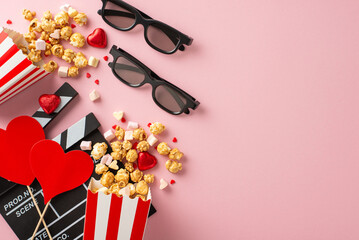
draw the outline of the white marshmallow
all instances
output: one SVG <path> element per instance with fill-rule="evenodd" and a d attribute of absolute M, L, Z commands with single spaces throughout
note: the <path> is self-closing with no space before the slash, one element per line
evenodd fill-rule
<path fill-rule="evenodd" d="M 129 129 L 133 130 L 138 128 L 139 126 L 140 125 L 136 122 L 129 121 L 128 124 L 127 129 Z"/>
<path fill-rule="evenodd" d="M 71 4 L 65 4 L 61 6 L 60 5 L 60 10 L 65 11 L 63 12 L 68 12 L 70 5 Z"/>
<path fill-rule="evenodd" d="M 152 146 L 159 140 L 152 134 L 147 138 L 147 142 L 148 142 L 150 146 Z"/>
<path fill-rule="evenodd" d="M 90 141 L 82 141 L 80 145 L 80 149 L 84 151 L 89 150 L 93 149 L 92 148 L 92 142 Z"/>
<path fill-rule="evenodd" d="M 97 67 L 99 62 L 99 59 L 96 58 L 92 56 L 91 55 L 88 61 L 88 65 L 93 67 Z"/>
<path fill-rule="evenodd" d="M 60 37 L 60 29 L 55 29 L 53 33 L 50 34 L 50 37 L 55 39 L 59 39 Z"/>
<path fill-rule="evenodd" d="M 113 159 L 111 155 L 109 154 L 105 154 L 101 159 L 101 164 L 103 164 L 109 166 L 111 163 Z"/>
<path fill-rule="evenodd" d="M 133 131 L 125 131 L 124 141 L 125 140 L 126 142 L 126 140 L 130 141 L 133 140 Z"/>
<path fill-rule="evenodd" d="M 158 187 L 162 190 L 168 186 L 168 182 L 162 178 L 160 180 L 160 187 Z"/>
<path fill-rule="evenodd" d="M 40 39 L 36 40 L 35 44 L 36 48 L 36 50 L 46 50 L 46 42 L 43 40 Z"/>
<path fill-rule="evenodd" d="M 65 66 L 60 66 L 58 70 L 58 75 L 59 77 L 64 78 L 68 76 L 68 70 L 69 68 Z"/>
<path fill-rule="evenodd" d="M 124 114 L 123 111 L 119 111 L 117 112 L 113 112 L 113 115 L 116 120 L 120 121 L 123 117 Z"/>
<path fill-rule="evenodd" d="M 115 134 L 113 133 L 111 129 L 107 131 L 104 133 L 104 138 L 109 142 L 115 138 Z"/>
<path fill-rule="evenodd" d="M 95 90 L 93 90 L 89 95 L 89 97 L 91 101 L 95 101 L 100 98 L 100 94 Z"/>

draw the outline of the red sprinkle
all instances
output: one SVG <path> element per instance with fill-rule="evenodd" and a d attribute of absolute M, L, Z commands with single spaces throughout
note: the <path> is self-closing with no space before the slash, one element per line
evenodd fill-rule
<path fill-rule="evenodd" d="M 115 130 L 117 126 L 118 125 L 114 125 L 111 127 Z"/>
<path fill-rule="evenodd" d="M 170 182 L 170 184 L 172 184 L 176 183 L 175 180 L 172 179 Z"/>
<path fill-rule="evenodd" d="M 138 144 L 138 142 L 135 142 L 132 147 L 132 149 L 136 149 Z"/>
<path fill-rule="evenodd" d="M 90 73 L 86 73 L 86 77 L 89 78 L 91 77 L 91 74 Z"/>
<path fill-rule="evenodd" d="M 103 59 L 106 61 L 108 61 L 108 56 L 104 56 Z"/>
<path fill-rule="evenodd" d="M 50 44 L 51 42 L 48 40 L 45 42 Z"/>
<path fill-rule="evenodd" d="M 137 168 L 137 164 L 135 163 L 133 163 L 134 170 L 135 169 Z"/>
<path fill-rule="evenodd" d="M 121 119 L 121 123 L 122 121 L 123 123 L 127 121 L 126 120 L 124 117 Z"/>
<path fill-rule="evenodd" d="M 44 57 L 48 57 L 50 55 L 44 54 Z"/>
<path fill-rule="evenodd" d="M 157 150 L 157 146 L 153 147 Z"/>
<path fill-rule="evenodd" d="M 153 123 L 148 123 L 147 125 L 149 128 L 152 124 Z"/>
<path fill-rule="evenodd" d="M 76 28 L 76 25 L 75 24 L 71 24 L 71 28 Z"/>
<path fill-rule="evenodd" d="M 99 83 L 100 83 L 98 79 L 96 79 L 95 82 L 95 84 L 99 85 Z"/>
<path fill-rule="evenodd" d="M 6 24 L 7 23 L 8 24 L 12 24 L 12 21 L 11 20 L 7 20 Z"/>
<path fill-rule="evenodd" d="M 175 136 L 172 141 L 175 142 L 177 142 L 177 138 Z"/>

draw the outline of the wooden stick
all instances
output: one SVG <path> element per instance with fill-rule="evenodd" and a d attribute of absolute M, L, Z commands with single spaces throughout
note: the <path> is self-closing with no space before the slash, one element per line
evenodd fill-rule
<path fill-rule="evenodd" d="M 46 204 L 46 205 L 43 212 L 42 213 L 39 220 L 37 225 L 33 233 L 31 240 L 33 240 L 34 239 L 37 232 L 42 222 L 44 216 L 46 212 L 51 200 Z M 46 228 L 48 232 L 48 229 L 46 225 L 45 226 L 45 230 Z M 53 240 L 50 234 L 49 237 L 52 240 Z M 48 233 L 49 235 L 49 232 Z"/>
<path fill-rule="evenodd" d="M 50 200 L 46 206 L 43 213 L 41 213 L 41 212 L 35 198 L 34 197 L 32 192 L 30 186 L 27 186 L 29 192 L 36 208 L 38 213 L 40 217 L 40 219 L 38 225 L 42 224 L 40 223 L 42 222 L 45 228 L 50 239 L 51 240 L 53 240 L 50 233 L 45 221 L 43 218 L 43 216 L 46 212 L 45 209 L 47 210 L 48 204 L 49 206 Z M 36 229 L 36 232 L 33 234 L 35 235 L 37 231 Z M 37 228 L 38 230 L 38 227 Z"/>

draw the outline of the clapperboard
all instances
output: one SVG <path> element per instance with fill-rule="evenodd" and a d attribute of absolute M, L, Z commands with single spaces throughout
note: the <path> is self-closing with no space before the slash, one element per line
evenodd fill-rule
<path fill-rule="evenodd" d="M 45 220 L 48 227 L 54 240 L 77 240 L 82 239 L 85 214 L 88 181 L 81 186 L 68 192 L 59 195 L 52 200 L 45 216 Z M 4 218 L 20 240 L 30 240 L 39 218 L 38 214 L 26 187 L 9 182 L 4 179 L 0 179 L 0 213 Z M 66 130 L 53 139 L 61 145 L 65 152 L 73 150 L 80 149 L 80 144 L 81 140 L 92 141 L 93 143 L 106 141 L 98 129 L 100 125 L 94 114 L 90 113 Z M 48 115 L 43 112 L 41 108 L 37 110 L 33 117 L 38 120 L 44 128 L 79 94 L 66 82 L 55 94 L 61 97 L 61 104 L 52 115 Z M 31 187 L 32 190 L 41 210 L 44 209 L 43 194 L 40 184 L 35 180 Z M 35 240 L 44 240 L 49 239 L 43 225 L 36 234 Z M 151 206 L 149 217 L 156 212 L 155 207 Z M 98 175 L 93 173 L 92 177 L 99 179 Z M 69 171 L 76 171 L 76 169 L 69 169 Z M 120 162 L 119 167 L 123 167 Z M 94 161 L 95 165 L 98 162 Z"/>

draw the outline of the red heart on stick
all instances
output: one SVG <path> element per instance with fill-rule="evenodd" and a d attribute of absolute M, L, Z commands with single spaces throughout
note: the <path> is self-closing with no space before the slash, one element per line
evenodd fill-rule
<path fill-rule="evenodd" d="M 101 28 L 96 28 L 87 38 L 87 40 L 88 44 L 94 47 L 101 48 L 105 48 L 107 45 L 107 37 L 105 31 Z"/>
<path fill-rule="evenodd" d="M 138 158 L 138 166 L 139 170 L 144 171 L 153 168 L 157 163 L 157 161 L 155 157 L 149 153 L 147 152 L 140 152 Z"/>
<path fill-rule="evenodd" d="M 0 153 L 1 155 L 0 159 L 1 163 L 0 172 L 0 176 L 6 179 L 16 183 L 29 186 L 34 181 L 35 177 L 31 170 L 29 160 L 31 150 L 34 144 L 41 140 L 45 139 L 45 135 L 42 126 L 34 118 L 26 116 L 21 116 L 13 119 L 7 126 L 6 130 L 0 129 Z"/>
<path fill-rule="evenodd" d="M 81 185 L 89 179 L 93 171 L 94 165 L 91 157 L 85 152 L 78 150 L 71 151 L 65 154 L 62 148 L 57 142 L 50 140 L 42 140 L 33 146 L 30 155 L 30 163 L 33 174 L 35 175 L 43 190 L 45 204 L 54 197 L 62 193 L 73 189 Z"/>
<path fill-rule="evenodd" d="M 58 96 L 53 94 L 42 94 L 39 99 L 39 103 L 41 107 L 44 111 L 45 113 L 50 114 L 54 112 L 60 104 L 61 100 L 62 99 Z"/>

